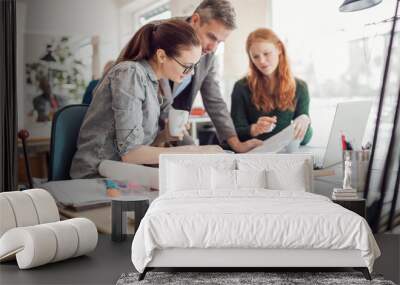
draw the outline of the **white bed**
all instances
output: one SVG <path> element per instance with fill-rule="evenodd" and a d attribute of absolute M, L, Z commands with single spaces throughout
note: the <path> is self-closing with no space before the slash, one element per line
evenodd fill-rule
<path fill-rule="evenodd" d="M 312 193 L 312 158 L 309 154 L 289 155 L 248 155 L 165 155 L 160 158 L 160 197 L 153 202 L 141 223 L 132 243 L 132 261 L 137 270 L 142 273 L 141 279 L 150 268 L 158 267 L 351 267 L 364 269 L 363 273 L 368 278 L 375 259 L 380 253 L 367 222 L 360 216 L 332 202 L 328 198 Z"/>

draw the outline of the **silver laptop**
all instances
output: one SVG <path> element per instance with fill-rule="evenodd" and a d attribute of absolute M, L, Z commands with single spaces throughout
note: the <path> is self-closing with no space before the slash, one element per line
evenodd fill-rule
<path fill-rule="evenodd" d="M 335 114 L 330 133 L 329 139 L 326 148 L 303 147 L 299 149 L 302 152 L 312 152 L 314 156 L 314 163 L 316 168 L 326 168 L 342 162 L 342 153 L 341 132 L 345 134 L 347 140 L 351 142 L 353 149 L 361 149 L 364 134 L 372 105 L 372 101 L 358 101 L 354 102 L 337 103 L 337 105 Z"/>

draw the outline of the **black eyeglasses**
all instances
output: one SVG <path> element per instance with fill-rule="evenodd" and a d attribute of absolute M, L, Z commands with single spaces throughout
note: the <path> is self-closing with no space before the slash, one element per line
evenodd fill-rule
<path fill-rule="evenodd" d="M 187 65 L 183 64 L 175 58 L 176 57 L 171 56 L 172 59 L 177 62 L 180 66 L 184 68 L 183 73 L 184 74 L 188 74 L 197 66 L 199 62 L 193 64 Z"/>

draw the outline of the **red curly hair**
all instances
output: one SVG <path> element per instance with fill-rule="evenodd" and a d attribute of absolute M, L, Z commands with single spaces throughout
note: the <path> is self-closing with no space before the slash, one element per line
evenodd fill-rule
<path fill-rule="evenodd" d="M 247 77 L 248 84 L 252 94 L 252 102 L 258 109 L 267 112 L 277 108 L 284 111 L 289 110 L 293 111 L 295 107 L 295 92 L 296 84 L 290 68 L 286 51 L 282 42 L 272 30 L 265 28 L 260 28 L 249 34 L 246 43 L 246 49 L 249 59 L 249 71 Z M 275 45 L 275 46 L 280 52 L 279 57 L 279 61 L 275 74 L 272 79 L 268 79 L 256 66 L 253 62 L 250 55 L 250 49 L 254 42 L 267 41 Z"/>

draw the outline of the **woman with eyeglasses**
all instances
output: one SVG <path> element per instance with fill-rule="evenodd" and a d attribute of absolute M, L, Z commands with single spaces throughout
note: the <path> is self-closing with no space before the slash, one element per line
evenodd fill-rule
<path fill-rule="evenodd" d="M 159 79 L 168 79 L 179 83 L 192 72 L 201 55 L 201 46 L 194 30 L 188 23 L 180 20 L 169 20 L 161 22 L 146 24 L 134 35 L 122 52 L 116 63 L 102 79 L 95 91 L 96 95 L 91 103 L 81 127 L 77 145 L 77 151 L 73 159 L 70 172 L 71 178 L 85 178 L 98 177 L 98 166 L 102 160 L 113 160 L 139 164 L 158 164 L 159 155 L 163 153 L 208 153 L 223 152 L 219 146 L 193 146 L 163 147 L 167 142 L 180 139 L 169 135 L 168 125 L 161 131 L 159 122 L 165 118 L 171 106 L 172 98 L 164 93 L 162 88 L 159 84 Z"/>

